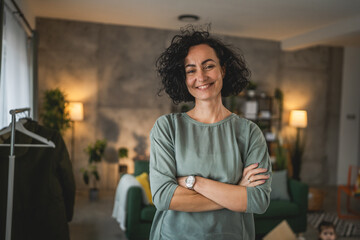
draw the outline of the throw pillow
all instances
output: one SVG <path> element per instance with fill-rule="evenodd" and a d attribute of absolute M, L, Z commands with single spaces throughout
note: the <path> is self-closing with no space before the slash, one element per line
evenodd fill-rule
<path fill-rule="evenodd" d="M 150 204 L 153 204 L 152 199 L 152 197 L 150 187 L 148 175 L 146 172 L 143 172 L 143 173 L 136 177 L 136 179 L 142 186 L 144 190 L 148 200 Z"/>
<path fill-rule="evenodd" d="M 275 171 L 272 173 L 272 177 L 271 188 L 272 189 L 271 194 L 271 200 L 290 200 L 290 197 L 288 193 L 288 187 L 287 170 L 282 170 L 280 171 Z"/>

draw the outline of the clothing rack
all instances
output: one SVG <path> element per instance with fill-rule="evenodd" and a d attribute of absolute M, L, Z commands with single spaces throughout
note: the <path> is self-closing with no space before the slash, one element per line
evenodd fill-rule
<path fill-rule="evenodd" d="M 14 147 L 15 149 L 15 130 L 16 114 L 21 112 L 30 111 L 30 108 L 25 108 L 21 109 L 18 109 L 10 110 L 10 114 L 12 115 L 11 128 L 11 142 L 9 160 L 8 186 L 7 205 L 6 230 L 6 235 L 5 239 L 7 240 L 11 240 L 12 219 L 13 201 L 14 176 L 15 162 Z"/>
<path fill-rule="evenodd" d="M 15 132 L 16 118 L 16 114 L 21 113 L 27 111 L 30 113 L 30 108 L 22 108 L 20 109 L 16 109 L 10 110 L 11 118 L 11 137 L 9 161 L 8 183 L 7 207 L 6 224 L 6 235 L 5 240 L 11 240 L 12 221 L 13 199 L 14 180 L 15 160 L 15 156 L 14 152 L 15 146 L 21 147 L 24 146 L 29 146 L 27 145 L 15 145 Z M 49 140 L 49 144 L 40 146 L 36 143 L 36 147 L 55 147 L 55 145 L 50 141 Z"/>

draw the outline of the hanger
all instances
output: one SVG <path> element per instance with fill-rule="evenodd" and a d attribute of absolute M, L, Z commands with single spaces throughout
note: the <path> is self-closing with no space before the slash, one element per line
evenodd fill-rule
<path fill-rule="evenodd" d="M 55 144 L 51 141 L 26 129 L 23 125 L 27 120 L 25 117 L 25 119 L 21 119 L 15 123 L 15 130 L 16 130 L 45 144 L 15 144 L 16 147 L 50 147 L 55 148 Z M 11 132 L 11 124 L 10 126 L 0 131 L 0 135 L 3 135 L 8 133 Z M 10 146 L 10 144 L 0 144 L 0 146 Z"/>

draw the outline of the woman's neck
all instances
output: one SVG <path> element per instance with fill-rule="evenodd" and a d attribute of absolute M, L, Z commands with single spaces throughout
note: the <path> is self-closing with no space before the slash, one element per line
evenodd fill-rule
<path fill-rule="evenodd" d="M 230 115 L 232 113 L 227 109 L 226 109 L 222 103 L 221 98 L 220 101 L 213 101 L 215 102 L 207 101 L 196 101 L 195 103 L 195 107 L 188 112 L 187 113 L 189 116 L 195 120 L 200 122 L 209 124 L 218 122 L 224 119 Z"/>

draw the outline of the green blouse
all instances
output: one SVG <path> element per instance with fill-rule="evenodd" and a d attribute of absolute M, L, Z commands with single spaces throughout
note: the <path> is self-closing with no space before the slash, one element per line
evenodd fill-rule
<path fill-rule="evenodd" d="M 269 169 L 268 173 L 271 175 L 271 165 L 268 153 L 266 142 L 260 129 L 252 122 L 233 114 L 221 121 L 211 124 L 205 124 L 192 119 L 185 113 L 179 113 L 161 116 L 156 122 L 150 134 L 151 145 L 150 164 L 150 182 L 153 201 L 157 209 L 151 229 L 150 239 L 157 240 L 161 239 L 176 240 L 183 240 L 188 239 L 199 240 L 203 239 L 214 240 L 255 239 L 255 231 L 253 213 L 263 214 L 269 205 L 271 188 L 271 177 L 262 185 L 247 188 L 247 212 L 234 212 L 226 209 L 202 212 L 185 212 L 169 210 L 169 205 L 175 190 L 178 186 L 176 178 L 180 176 L 196 175 L 230 184 L 238 184 L 242 176 L 243 169 L 252 163 L 260 163 L 259 167 Z"/>

